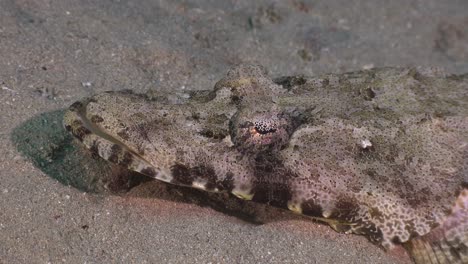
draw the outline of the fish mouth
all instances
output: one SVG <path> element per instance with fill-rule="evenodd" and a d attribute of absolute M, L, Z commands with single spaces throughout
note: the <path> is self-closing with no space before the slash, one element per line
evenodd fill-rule
<path fill-rule="evenodd" d="M 92 97 L 73 103 L 66 112 L 64 116 L 64 125 L 66 130 L 70 132 L 73 136 L 83 143 L 88 149 L 92 149 L 94 147 L 91 144 L 86 142 L 88 137 L 92 137 L 94 142 L 98 138 L 107 142 L 113 145 L 119 146 L 120 148 L 141 159 L 148 163 L 151 163 L 146 160 L 136 151 L 130 148 L 123 142 L 117 138 L 108 133 L 102 128 L 97 125 L 93 122 L 87 117 L 87 107 L 89 103 L 95 101 L 93 97 Z M 106 158 L 98 152 L 97 154 L 103 158 Z"/>

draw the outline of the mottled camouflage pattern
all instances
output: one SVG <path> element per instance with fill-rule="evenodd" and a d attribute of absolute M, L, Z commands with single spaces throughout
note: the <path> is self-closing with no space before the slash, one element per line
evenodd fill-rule
<path fill-rule="evenodd" d="M 415 243 L 406 243 L 417 261 L 424 261 L 424 257 L 444 263 L 431 249 L 436 241 L 447 259 L 462 263 L 468 261 L 468 215 L 466 206 L 454 206 L 458 196 L 458 205 L 467 203 L 466 190 L 468 179 L 468 76 L 447 76 L 442 72 L 431 69 L 406 69 L 384 68 L 338 75 L 328 74 L 313 78 L 299 76 L 270 79 L 263 68 L 258 66 L 240 66 L 233 69 L 209 91 L 163 95 L 153 98 L 128 92 L 109 92 L 96 95 L 73 104 L 65 116 L 65 127 L 93 152 L 107 160 L 166 182 L 216 192 L 230 192 L 238 197 L 272 205 L 317 218 L 328 223 L 336 230 L 366 235 L 370 240 L 389 248 L 396 243 L 405 243 L 412 239 Z"/>

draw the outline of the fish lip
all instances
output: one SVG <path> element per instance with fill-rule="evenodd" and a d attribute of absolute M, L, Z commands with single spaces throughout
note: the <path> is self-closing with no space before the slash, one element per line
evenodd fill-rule
<path fill-rule="evenodd" d="M 75 115 L 75 120 L 81 121 L 81 125 L 91 133 L 98 137 L 110 142 L 113 144 L 117 145 L 134 155 L 146 161 L 147 160 L 134 150 L 130 148 L 124 143 L 115 137 L 106 132 L 104 128 L 99 127 L 93 122 L 87 118 L 87 107 L 91 102 L 95 102 L 94 95 L 93 97 L 89 97 L 79 101 L 77 101 L 71 105 L 67 111 Z M 70 130 L 71 134 L 76 138 L 83 140 L 76 134 L 75 134 L 73 130 Z M 107 93 L 115 93 L 111 91 L 106 92 Z M 120 91 L 116 93 L 121 93 Z M 128 93 L 127 91 L 123 93 Z"/>

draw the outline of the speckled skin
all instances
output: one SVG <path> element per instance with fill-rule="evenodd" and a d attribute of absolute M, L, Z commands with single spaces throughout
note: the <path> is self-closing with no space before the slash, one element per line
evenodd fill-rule
<path fill-rule="evenodd" d="M 105 159 L 166 182 L 217 192 L 230 192 L 238 197 L 272 205 L 317 218 L 328 223 L 336 230 L 366 235 L 371 240 L 388 248 L 395 243 L 403 243 L 419 236 L 419 244 L 434 227 L 443 235 L 424 240 L 423 245 L 437 241 L 458 254 L 454 260 L 467 261 L 467 207 L 453 207 L 458 195 L 459 204 L 466 204 L 468 176 L 468 76 L 447 76 L 442 72 L 431 69 L 404 69 L 386 68 L 338 75 L 330 74 L 312 78 L 300 76 L 279 78 L 272 81 L 261 66 L 244 65 L 233 69 L 209 91 L 165 95 L 155 98 L 124 92 L 109 92 L 96 95 L 73 104 L 65 116 L 65 127 L 92 151 Z M 447 233 L 444 224 L 449 217 L 455 218 L 457 232 Z M 417 246 L 409 247 L 423 255 L 429 254 Z M 458 241 L 449 244 L 450 238 Z"/>

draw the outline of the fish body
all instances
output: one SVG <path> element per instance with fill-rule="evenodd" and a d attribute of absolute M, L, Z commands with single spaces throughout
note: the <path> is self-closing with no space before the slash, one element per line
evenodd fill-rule
<path fill-rule="evenodd" d="M 64 126 L 93 153 L 111 162 L 168 183 L 200 189 L 211 192 L 229 192 L 242 199 L 255 201 L 286 209 L 324 221 L 337 231 L 366 235 L 371 241 L 390 249 L 396 244 L 404 244 L 410 251 L 416 262 L 423 263 L 427 260 L 443 263 L 468 263 L 468 76 L 449 76 L 435 69 L 413 69 L 383 68 L 343 74 L 328 74 L 316 77 L 294 76 L 271 79 L 264 68 L 254 65 L 241 65 L 234 68 L 210 90 L 151 97 L 126 91 L 101 93 L 74 103 L 65 114 Z"/>

